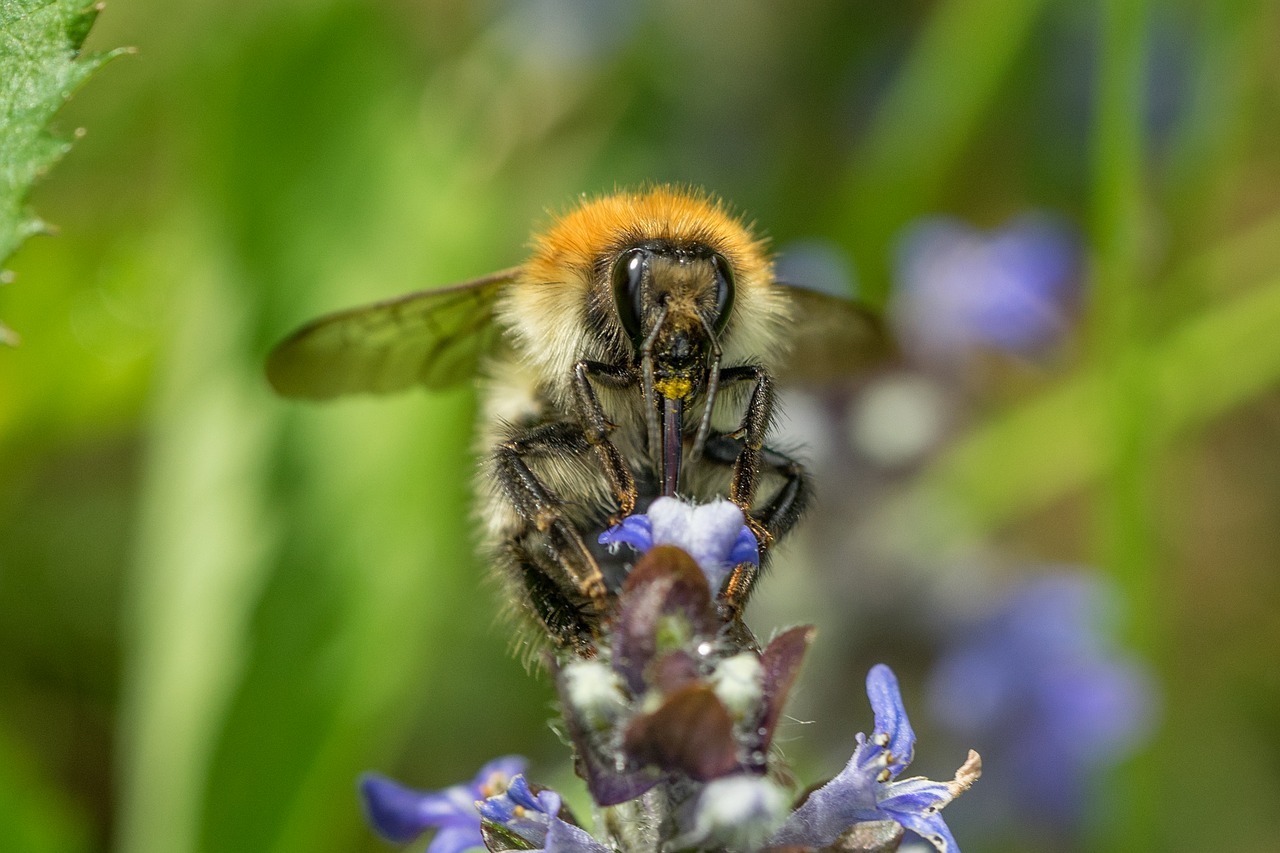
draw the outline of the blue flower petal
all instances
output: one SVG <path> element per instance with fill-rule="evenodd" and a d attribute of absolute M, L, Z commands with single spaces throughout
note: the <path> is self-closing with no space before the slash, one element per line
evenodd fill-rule
<path fill-rule="evenodd" d="M 526 809 L 541 810 L 537 797 L 532 791 L 525 777 L 521 775 L 514 778 L 507 789 L 506 794 L 515 804 Z"/>
<path fill-rule="evenodd" d="M 516 805 L 509 797 L 497 796 L 475 802 L 475 807 L 480 817 L 485 821 L 505 825 L 514 819 Z"/>
<path fill-rule="evenodd" d="M 653 537 L 653 545 L 668 544 L 679 546 L 692 554 L 694 550 L 691 540 L 693 533 L 695 506 L 691 503 L 672 497 L 659 497 L 650 504 L 647 513 L 652 525 Z"/>
<path fill-rule="evenodd" d="M 817 790 L 810 793 L 803 804 L 793 812 L 782 827 L 769 838 L 768 845 L 775 847 L 825 847 L 856 822 L 886 819 L 875 807 L 875 796 L 869 778 L 863 774 L 842 773 Z"/>
<path fill-rule="evenodd" d="M 485 792 L 485 787 L 496 783 L 505 789 L 509 781 L 525 772 L 528 762 L 523 756 L 515 755 L 505 755 L 487 762 L 478 772 L 473 782 L 473 786 L 481 792 L 482 796 L 489 796 L 493 792 Z"/>
<path fill-rule="evenodd" d="M 755 536 L 749 527 L 744 524 L 740 528 L 729 555 L 729 562 L 733 567 L 745 562 L 758 566 L 760 561 L 759 554 L 759 546 Z"/>
<path fill-rule="evenodd" d="M 1067 833 L 1078 829 L 1088 817 L 1090 782 L 1100 770 L 1123 759 L 1150 733 L 1157 697 L 1150 674 L 1118 648 L 1115 638 L 1119 602 L 1116 589 L 1093 573 L 1059 566 L 988 598 L 990 608 L 957 627 L 952 648 L 940 658 L 930 678 L 929 692 L 934 714 L 956 733 L 988 744 L 994 761 L 1002 767 L 1001 784 L 986 796 L 987 806 L 1017 814 L 1021 823 Z"/>
<path fill-rule="evenodd" d="M 719 570 L 723 571 L 730 567 L 728 558 L 743 527 L 743 516 L 740 508 L 730 501 L 718 500 L 692 509 L 685 541 L 673 543 L 684 546 L 705 571 Z"/>
<path fill-rule="evenodd" d="M 545 847 L 549 827 L 560 821 L 559 814 L 562 802 L 559 794 L 549 789 L 544 789 L 535 794 L 524 776 L 516 776 L 504 792 L 477 803 L 476 807 L 481 817 L 487 822 L 499 824 L 522 838 L 535 848 Z"/>
<path fill-rule="evenodd" d="M 435 835 L 424 853 L 460 853 L 467 850 L 485 847 L 482 837 L 478 829 L 469 827 L 461 827 L 447 826 L 440 829 Z"/>
<path fill-rule="evenodd" d="M 396 843 L 407 843 L 432 826 L 461 826 L 467 823 L 465 815 L 459 813 L 454 802 L 444 793 L 424 793 L 413 790 L 384 777 L 368 773 L 360 781 L 360 789 L 367 821 L 381 837 Z M 474 838 L 480 840 L 478 818 L 474 822 Z"/>
<path fill-rule="evenodd" d="M 598 543 L 614 547 L 625 543 L 641 553 L 648 551 L 653 545 L 652 525 L 647 515 L 639 514 L 627 517 L 619 524 L 612 527 L 600 534 L 598 538 Z"/>
<path fill-rule="evenodd" d="M 882 796 L 879 801 L 879 807 L 885 811 L 904 812 L 923 812 L 930 809 L 939 808 L 949 802 L 954 797 L 949 784 L 930 780 L 923 777 L 911 778 L 887 785 L 886 796 Z"/>
<path fill-rule="evenodd" d="M 718 591 L 725 577 L 732 568 L 743 562 L 759 565 L 758 543 L 749 528 L 745 526 L 741 509 L 731 502 L 721 499 L 699 506 L 672 497 L 660 497 L 650 504 L 647 513 L 630 516 L 600 535 L 598 541 L 613 548 L 624 542 L 642 554 L 657 545 L 673 545 L 688 552 L 707 576 L 712 591 Z"/>
<path fill-rule="evenodd" d="M 548 788 L 535 793 L 522 775 L 511 780 L 510 786 L 502 793 L 477 804 L 477 808 L 486 821 L 500 824 L 526 841 L 532 849 L 570 853 L 610 853 L 607 849 L 583 830 L 567 823 L 559 817 L 562 801 L 560 795 Z"/>
<path fill-rule="evenodd" d="M 866 683 L 868 696 L 875 718 L 875 742 L 886 749 L 890 755 L 887 765 L 891 776 L 896 776 L 912 762 L 915 739 L 914 733 L 907 716 L 896 677 L 888 666 L 878 664 L 869 671 Z"/>
<path fill-rule="evenodd" d="M 584 830 L 560 819 L 553 819 L 548 829 L 545 844 L 545 853 L 611 853 L 611 851 Z"/>
<path fill-rule="evenodd" d="M 423 792 L 412 789 L 377 774 L 367 774 L 360 779 L 359 786 L 367 822 L 383 838 L 396 843 L 407 843 L 429 829 L 452 830 L 441 844 L 448 848 L 438 853 L 453 853 L 457 850 L 483 845 L 480 829 L 480 817 L 475 804 L 477 800 L 505 790 L 510 779 L 522 772 L 527 762 L 520 756 L 509 755 L 492 760 L 483 766 L 471 783 L 455 785 L 440 791 Z"/>
<path fill-rule="evenodd" d="M 771 846 L 825 847 L 857 822 L 893 820 L 923 836 L 942 851 L 956 851 L 955 842 L 940 814 L 940 810 L 972 783 L 980 771 L 980 759 L 973 752 L 953 783 L 935 782 L 922 777 L 896 781 L 892 780 L 910 762 L 915 739 L 904 709 L 896 677 L 886 665 L 876 665 L 867 677 L 868 696 L 876 717 L 875 733 L 871 739 L 859 733 L 856 750 L 842 772 L 812 793 L 769 840 Z"/>
<path fill-rule="evenodd" d="M 928 812 L 924 813 L 910 811 L 900 813 L 888 812 L 889 816 L 930 843 L 941 853 L 959 853 L 959 848 L 940 812 Z"/>

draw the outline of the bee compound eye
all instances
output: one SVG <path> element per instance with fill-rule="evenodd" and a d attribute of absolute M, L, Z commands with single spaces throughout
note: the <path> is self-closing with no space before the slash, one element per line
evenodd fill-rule
<path fill-rule="evenodd" d="M 612 291 L 616 310 L 623 327 L 637 347 L 642 339 L 640 319 L 641 311 L 641 289 L 647 263 L 648 252 L 639 248 L 629 250 L 620 255 L 614 264 L 612 272 Z"/>
<path fill-rule="evenodd" d="M 716 302 L 713 326 L 717 333 L 723 331 L 731 313 L 735 296 L 735 281 L 731 267 L 724 257 L 717 253 L 712 255 L 711 261 L 715 271 L 716 287 L 715 294 Z"/>

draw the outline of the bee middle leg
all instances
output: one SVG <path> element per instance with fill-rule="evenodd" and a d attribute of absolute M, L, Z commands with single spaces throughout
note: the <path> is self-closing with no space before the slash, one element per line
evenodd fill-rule
<path fill-rule="evenodd" d="M 565 513 L 563 501 L 549 490 L 528 465 L 525 458 L 543 458 L 581 455 L 591 446 L 579 426 L 566 422 L 555 422 L 531 427 L 503 441 L 494 452 L 495 474 L 505 495 L 524 522 L 547 537 L 547 544 L 557 565 L 561 566 L 582 596 L 588 598 L 596 612 L 604 613 L 607 591 L 604 576 L 578 530 Z"/>

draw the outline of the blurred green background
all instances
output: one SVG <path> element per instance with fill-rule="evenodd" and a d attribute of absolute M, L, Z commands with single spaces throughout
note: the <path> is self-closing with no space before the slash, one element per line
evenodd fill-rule
<path fill-rule="evenodd" d="M 1129 601 L 1125 641 L 1155 668 L 1164 696 L 1159 729 L 1148 747 L 1101 782 L 1084 848 L 1274 850 L 1280 775 L 1280 7 L 1263 0 L 1080 3 L 1073 0 L 748 4 L 537 2 L 111 3 L 89 38 L 89 49 L 138 48 L 100 72 L 59 115 L 58 126 L 89 131 L 32 197 L 60 235 L 31 239 L 9 262 L 17 279 L 0 289 L 0 316 L 23 340 L 0 354 L 0 849 L 19 851 L 326 851 L 380 849 L 358 815 L 354 778 L 375 767 L 423 788 L 469 779 L 481 762 L 508 751 L 529 754 L 539 779 L 568 787 L 567 751 L 548 727 L 551 691 L 515 660 L 473 552 L 468 513 L 473 398 L 468 391 L 306 407 L 272 397 L 260 370 L 268 347 L 298 323 L 332 308 L 477 276 L 521 261 L 529 231 L 583 194 L 659 180 L 703 184 L 755 219 L 777 245 L 818 238 L 852 258 L 863 299 L 878 305 L 892 291 L 896 236 L 919 215 L 946 212 L 987 228 L 1031 208 L 1055 210 L 1087 235 L 1083 317 L 1071 355 L 1048 369 L 1008 377 L 973 404 L 977 415 L 933 458 L 883 498 L 886 519 L 947 502 L 953 527 L 920 546 L 944 551 L 977 539 L 1046 559 L 1087 560 L 1115 579 Z M 784 598 L 807 582 L 801 559 L 762 588 L 759 599 Z M 860 671 L 848 679 L 852 731 L 868 728 Z M 807 780 L 845 760 L 797 751 Z"/>

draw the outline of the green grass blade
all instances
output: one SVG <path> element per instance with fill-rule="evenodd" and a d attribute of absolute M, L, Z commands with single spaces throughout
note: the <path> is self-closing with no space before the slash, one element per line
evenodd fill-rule
<path fill-rule="evenodd" d="M 195 851 L 208 767 L 225 709 L 238 682 L 247 647 L 247 622 L 269 564 L 270 543 L 263 500 L 272 425 L 267 392 L 244 361 L 247 320 L 215 264 L 201 269 L 211 254 L 171 234 L 168 246 L 183 247 L 184 285 L 176 294 L 173 316 L 179 318 L 163 350 L 165 366 L 151 416 L 151 434 L 146 461 L 138 551 L 126 622 L 130 627 L 120 730 L 120 824 L 117 849 L 125 853 Z"/>
<path fill-rule="evenodd" d="M 1095 256 L 1092 302 L 1093 357 L 1102 375 L 1102 479 L 1095 506 L 1095 529 L 1100 567 L 1115 579 L 1128 604 L 1126 631 L 1130 641 L 1154 664 L 1162 651 L 1167 604 L 1159 580 L 1156 509 L 1158 400 L 1153 382 L 1160 367 L 1148 349 L 1154 305 L 1141 244 L 1148 175 L 1145 137 L 1149 83 L 1147 78 L 1149 6 L 1140 0 L 1104 0 L 1101 9 L 1102 49 L 1093 142 L 1093 185 L 1090 230 Z M 1154 755 L 1150 747 L 1112 775 L 1113 794 L 1099 823 L 1108 828 L 1093 835 L 1094 849 L 1125 850 L 1160 838 Z"/>
<path fill-rule="evenodd" d="M 889 291 L 888 254 L 893 238 L 910 219 L 928 211 L 964 154 L 964 148 L 980 123 L 1048 0 L 953 0 L 937 6 L 878 111 L 867 137 L 851 159 L 843 185 L 834 195 L 831 210 L 833 221 L 845 224 L 841 232 L 851 236 L 853 253 L 865 277 L 860 295 L 873 304 L 881 303 Z"/>

